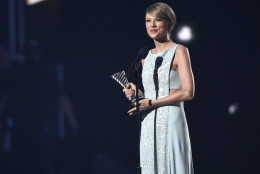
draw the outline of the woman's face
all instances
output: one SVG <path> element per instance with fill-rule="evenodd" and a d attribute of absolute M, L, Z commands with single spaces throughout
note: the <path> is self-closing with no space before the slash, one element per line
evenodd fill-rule
<path fill-rule="evenodd" d="M 168 32 L 169 28 L 169 22 L 163 21 L 162 20 L 147 13 L 145 17 L 145 19 L 146 29 L 149 36 L 153 39 L 166 39 L 167 37 Z"/>

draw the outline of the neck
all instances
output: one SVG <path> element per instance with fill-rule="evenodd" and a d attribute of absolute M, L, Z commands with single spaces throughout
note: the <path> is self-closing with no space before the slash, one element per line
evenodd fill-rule
<path fill-rule="evenodd" d="M 165 50 L 165 46 L 166 48 L 169 44 L 170 43 L 172 42 L 169 38 L 165 37 L 167 38 L 158 39 L 154 39 L 155 48 L 156 52 L 159 52 Z"/>

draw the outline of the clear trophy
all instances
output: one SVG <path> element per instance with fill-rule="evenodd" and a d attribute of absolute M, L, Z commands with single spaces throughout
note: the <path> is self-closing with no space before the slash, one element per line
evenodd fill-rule
<path fill-rule="evenodd" d="M 125 88 L 128 83 L 129 83 L 125 73 L 124 71 L 120 72 L 119 72 L 112 75 L 111 77 L 116 81 L 124 88 Z M 133 95 L 129 100 L 131 101 L 131 104 L 133 107 L 136 100 L 136 95 Z M 143 96 L 139 96 L 139 100 L 145 99 L 144 98 Z"/>

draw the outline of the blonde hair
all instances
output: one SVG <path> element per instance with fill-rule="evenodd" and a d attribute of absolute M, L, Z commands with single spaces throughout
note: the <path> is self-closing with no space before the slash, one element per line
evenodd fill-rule
<path fill-rule="evenodd" d="M 170 36 L 170 32 L 172 31 L 176 24 L 176 16 L 174 12 L 170 6 L 165 3 L 159 2 L 154 4 L 153 4 L 146 9 L 146 13 L 147 13 L 164 21 L 166 21 L 170 23 L 170 27 L 168 33 L 169 38 Z"/>

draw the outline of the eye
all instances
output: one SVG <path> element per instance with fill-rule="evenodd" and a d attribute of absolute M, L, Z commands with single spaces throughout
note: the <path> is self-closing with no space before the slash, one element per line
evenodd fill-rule
<path fill-rule="evenodd" d="M 146 22 L 150 22 L 150 19 L 146 19 Z"/>
<path fill-rule="evenodd" d="M 156 21 L 163 21 L 161 19 L 157 18 Z"/>

